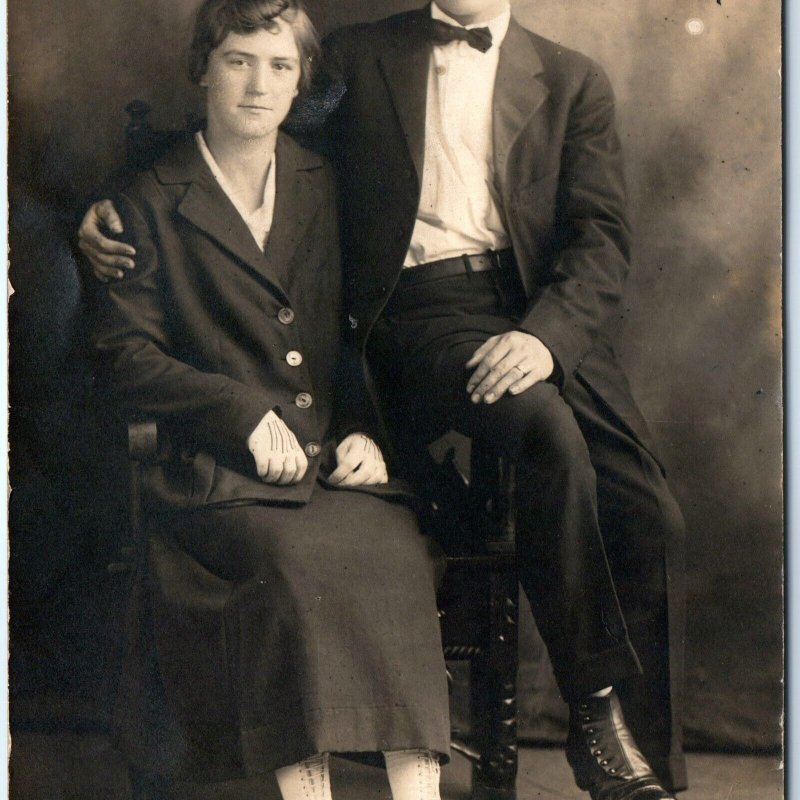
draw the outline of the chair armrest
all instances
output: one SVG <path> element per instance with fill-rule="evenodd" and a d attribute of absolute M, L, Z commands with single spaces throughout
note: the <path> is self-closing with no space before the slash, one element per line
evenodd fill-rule
<path fill-rule="evenodd" d="M 131 461 L 147 463 L 155 461 L 158 450 L 158 427 L 156 422 L 152 420 L 129 422 L 128 427 L 128 453 Z"/>
<path fill-rule="evenodd" d="M 158 460 L 158 424 L 152 420 L 133 421 L 128 424 L 128 451 L 130 462 L 129 487 L 129 523 L 133 554 L 142 557 L 145 525 L 144 515 L 143 471 Z"/>
<path fill-rule="evenodd" d="M 514 560 L 516 548 L 515 466 L 511 459 L 490 448 L 473 442 L 470 454 L 469 479 L 463 474 L 456 463 L 454 446 L 449 448 L 440 462 L 427 452 L 413 461 L 415 474 L 410 477 L 429 511 L 425 520 L 426 525 L 442 546 L 450 562 L 461 561 L 479 563 L 484 555 L 491 561 L 499 557 Z"/>
<path fill-rule="evenodd" d="M 129 479 L 128 483 L 129 499 L 129 542 L 120 546 L 116 559 L 107 564 L 107 571 L 112 575 L 129 573 L 135 561 L 141 557 L 143 551 L 144 519 L 142 480 L 142 472 L 145 467 L 157 461 L 158 447 L 158 424 L 152 420 L 129 422 L 128 432 Z"/>

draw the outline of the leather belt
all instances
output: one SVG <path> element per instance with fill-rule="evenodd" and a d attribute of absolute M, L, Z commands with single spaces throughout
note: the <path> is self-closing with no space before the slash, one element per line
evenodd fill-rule
<path fill-rule="evenodd" d="M 500 251 L 488 251 L 482 254 L 466 255 L 429 262 L 417 266 L 405 267 L 401 273 L 401 278 L 428 280 L 496 270 L 507 270 L 515 268 L 516 264 L 512 248 L 507 248 Z"/>

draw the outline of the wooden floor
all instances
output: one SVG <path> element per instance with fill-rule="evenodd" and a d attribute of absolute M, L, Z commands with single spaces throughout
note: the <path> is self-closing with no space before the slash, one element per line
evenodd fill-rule
<path fill-rule="evenodd" d="M 55 735 L 21 733 L 13 737 L 11 764 L 11 800 L 128 800 L 129 792 L 124 765 L 104 736 L 67 734 Z M 780 800 L 783 796 L 783 772 L 776 758 L 709 754 L 690 754 L 688 758 L 690 790 L 680 795 L 681 800 Z M 569 768 L 561 750 L 522 748 L 517 789 L 519 800 L 556 800 L 589 798 L 574 786 Z M 391 800 L 384 771 L 334 760 L 332 771 L 333 794 L 336 800 Z M 182 800 L 276 800 L 279 794 L 271 776 L 263 780 L 201 787 L 185 785 L 176 788 L 175 798 Z M 469 795 L 470 765 L 457 755 L 443 771 L 442 800 L 466 800 Z"/>

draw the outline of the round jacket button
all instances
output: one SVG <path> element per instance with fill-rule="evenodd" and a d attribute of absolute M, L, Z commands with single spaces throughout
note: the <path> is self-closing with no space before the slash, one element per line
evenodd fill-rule
<path fill-rule="evenodd" d="M 312 458 L 318 456 L 321 452 L 321 447 L 319 443 L 314 442 L 310 442 L 305 446 L 304 451 L 307 456 Z"/>
<path fill-rule="evenodd" d="M 281 323 L 285 325 L 289 325 L 293 322 L 295 318 L 295 314 L 293 310 L 287 307 L 279 309 L 278 318 Z"/>
<path fill-rule="evenodd" d="M 297 351 L 289 351 L 286 356 L 286 361 L 290 366 L 295 367 L 301 365 L 303 361 L 302 355 Z"/>
<path fill-rule="evenodd" d="M 312 396 L 308 393 L 302 392 L 297 395 L 295 399 L 295 403 L 298 408 L 306 409 L 312 406 L 313 400 Z"/>

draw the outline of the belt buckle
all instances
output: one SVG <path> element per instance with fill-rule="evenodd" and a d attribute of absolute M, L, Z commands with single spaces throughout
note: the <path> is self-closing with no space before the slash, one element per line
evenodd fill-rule
<path fill-rule="evenodd" d="M 492 263 L 495 269 L 502 270 L 502 265 L 499 251 L 489 250 L 487 254 L 491 263 Z"/>

